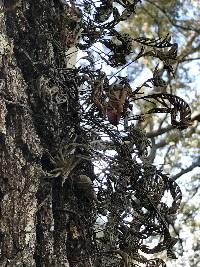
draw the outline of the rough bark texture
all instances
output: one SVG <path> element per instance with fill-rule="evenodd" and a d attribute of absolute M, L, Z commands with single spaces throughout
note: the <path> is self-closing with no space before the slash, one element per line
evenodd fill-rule
<path fill-rule="evenodd" d="M 62 187 L 62 177 L 52 178 L 45 178 L 44 172 L 51 172 L 55 167 L 51 161 L 49 155 L 56 156 L 61 148 L 71 142 L 72 133 L 78 136 L 80 132 L 78 113 L 78 95 L 76 83 L 65 70 L 66 66 L 66 59 L 65 54 L 66 48 L 63 35 L 65 27 L 65 14 L 67 7 L 63 5 L 61 1 L 45 0 L 25 0 L 21 1 L 6 1 L 4 13 L 0 14 L 1 31 L 0 54 L 0 147 L 0 184 L 1 188 L 0 195 L 0 247 L 1 251 L 0 258 L 0 266 L 90 266 L 90 260 L 84 248 L 84 241 L 87 234 L 84 228 L 84 221 L 80 220 L 79 212 L 83 212 L 87 215 L 90 211 L 90 207 L 86 211 L 81 199 L 74 192 L 72 178 L 79 174 L 87 174 L 88 162 L 82 162 L 74 168 Z M 79 264 L 80 260 L 83 265 Z"/>

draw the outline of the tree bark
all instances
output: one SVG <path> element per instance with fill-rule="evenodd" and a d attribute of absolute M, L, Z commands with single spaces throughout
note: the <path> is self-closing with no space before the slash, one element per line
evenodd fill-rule
<path fill-rule="evenodd" d="M 63 185 L 62 175 L 57 175 L 57 177 L 47 178 L 45 174 L 51 172 L 56 166 L 50 160 L 51 156 L 55 158 L 64 147 L 71 142 L 72 135 L 79 136 L 81 131 L 79 120 L 78 88 L 73 75 L 73 70 L 66 70 L 66 59 L 65 54 L 67 47 L 65 40 L 67 37 L 65 12 L 72 12 L 69 6 L 61 1 L 45 0 L 26 0 L 21 1 L 6 1 L 4 12 L 0 14 L 1 29 L 0 56 L 0 82 L 1 86 L 0 97 L 0 182 L 1 187 L 0 196 L 0 247 L 1 251 L 0 258 L 0 266 L 91 266 L 90 261 L 85 245 L 87 232 L 85 223 L 81 218 L 80 211 L 86 216 L 90 213 L 92 208 L 88 201 L 87 210 L 73 188 L 73 178 L 82 173 L 86 174 L 90 162 L 82 162 L 73 169 Z"/>

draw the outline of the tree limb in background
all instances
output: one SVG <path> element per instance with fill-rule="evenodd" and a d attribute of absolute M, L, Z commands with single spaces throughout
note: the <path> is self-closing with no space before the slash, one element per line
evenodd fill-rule
<path fill-rule="evenodd" d="M 199 167 L 200 167 L 200 159 L 197 160 L 197 161 L 193 163 L 188 167 L 183 169 L 178 173 L 171 178 L 174 180 L 174 181 L 181 177 L 183 175 L 193 170 L 194 168 Z"/>
<path fill-rule="evenodd" d="M 165 10 L 166 9 L 161 8 L 159 5 L 154 2 L 150 0 L 148 0 L 146 1 L 153 5 L 157 8 L 166 16 L 169 21 L 174 27 L 179 28 L 185 31 L 193 31 L 199 34 L 200 34 L 200 29 L 189 26 L 184 26 L 180 24 L 176 24 L 178 23 L 172 19 L 171 18 L 167 13 Z"/>

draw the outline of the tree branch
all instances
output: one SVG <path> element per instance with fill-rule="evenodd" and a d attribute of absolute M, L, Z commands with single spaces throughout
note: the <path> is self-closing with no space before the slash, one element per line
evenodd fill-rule
<path fill-rule="evenodd" d="M 197 58 L 185 58 L 185 59 L 180 61 L 181 63 L 184 62 L 189 62 L 197 60 L 200 60 L 200 57 L 195 57 Z"/>
<path fill-rule="evenodd" d="M 156 137 L 170 131 L 171 130 L 175 128 L 171 125 L 168 125 L 167 127 L 159 129 L 160 130 L 153 131 L 146 134 L 146 135 L 148 138 L 155 137 Z"/>
<path fill-rule="evenodd" d="M 153 138 L 152 136 L 151 141 L 152 145 L 151 150 L 148 157 L 147 158 L 148 162 L 153 163 L 156 156 L 157 149 L 160 148 L 164 147 L 166 144 L 167 146 L 167 144 L 166 140 L 162 140 L 158 143 L 156 145 L 155 140 L 154 136 Z"/>
<path fill-rule="evenodd" d="M 182 176 L 182 175 L 187 173 L 193 170 L 194 168 L 199 167 L 200 167 L 200 158 L 195 162 L 193 163 L 188 167 L 184 169 L 183 169 L 178 173 L 171 178 L 174 180 L 176 180 Z"/>
<path fill-rule="evenodd" d="M 193 116 L 191 120 L 194 121 L 199 121 L 200 123 L 200 113 L 196 114 L 195 116 Z"/>
<path fill-rule="evenodd" d="M 154 6 L 162 12 L 166 17 L 172 25 L 173 26 L 177 28 L 179 28 L 185 31 L 192 31 L 197 33 L 200 34 L 200 29 L 187 26 L 182 26 L 184 25 L 177 24 L 177 22 L 172 19 L 171 18 L 167 13 L 165 9 L 161 8 L 160 6 L 153 2 L 149 0 L 146 1 L 148 2 Z M 191 24 L 192 26 L 192 23 Z"/>
<path fill-rule="evenodd" d="M 168 132 L 174 129 L 175 129 L 172 125 L 168 125 L 167 127 L 160 129 L 158 129 L 158 130 L 146 133 L 146 136 L 149 138 L 156 137 L 163 134 Z M 200 113 L 196 115 L 191 118 L 191 121 L 196 121 L 200 122 Z M 196 126 L 192 127 L 191 128 L 191 129 L 196 128 Z"/>

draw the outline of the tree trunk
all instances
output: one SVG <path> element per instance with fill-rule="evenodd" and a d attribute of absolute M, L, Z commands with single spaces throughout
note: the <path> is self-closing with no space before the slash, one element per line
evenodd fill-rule
<path fill-rule="evenodd" d="M 1 26 L 0 59 L 0 82 L 1 86 L 0 99 L 0 157 L 1 161 L 0 170 L 1 177 L 0 182 L 1 187 L 0 196 L 0 212 L 1 216 L 0 223 L 0 266 L 91 266 L 90 261 L 85 245 L 87 235 L 86 224 L 81 218 L 83 213 L 85 217 L 90 214 L 92 209 L 90 201 L 85 205 L 78 195 L 74 189 L 74 178 L 82 173 L 87 175 L 91 165 L 90 161 L 80 159 L 79 163 L 75 163 L 63 182 L 62 167 L 66 164 L 68 153 L 68 144 L 72 143 L 74 137 L 78 138 L 81 132 L 78 113 L 79 108 L 77 84 L 73 74 L 73 70 L 67 70 L 65 52 L 68 45 L 67 37 L 71 36 L 70 42 L 73 42 L 73 37 L 66 26 L 68 22 L 65 14 L 74 12 L 70 7 L 60 1 L 46 0 L 25 0 L 21 1 L 6 1 L 4 11 L 0 15 Z M 56 167 L 61 167 L 56 174 L 52 172 Z"/>

